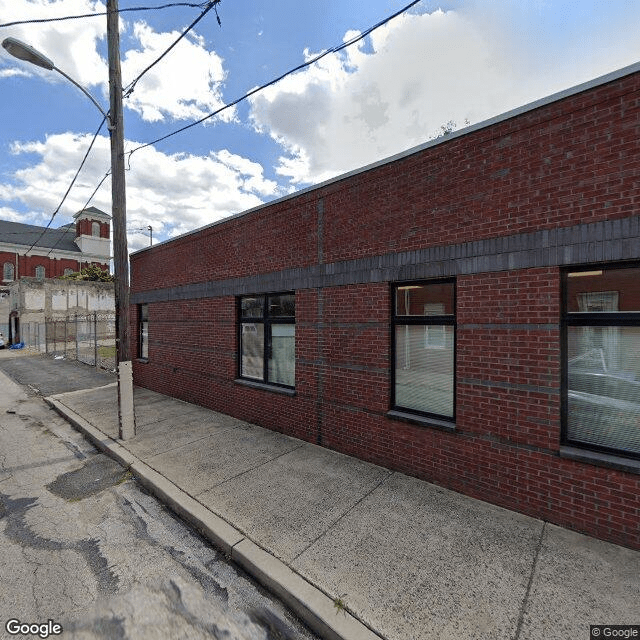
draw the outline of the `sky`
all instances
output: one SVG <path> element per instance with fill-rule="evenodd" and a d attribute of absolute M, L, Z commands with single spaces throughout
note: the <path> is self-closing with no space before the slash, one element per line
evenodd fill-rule
<path fill-rule="evenodd" d="M 158 142 L 153 142 L 208 115 L 316 56 L 349 40 L 404 8 L 410 0 L 222 0 L 156 65 L 140 78 L 124 102 L 128 245 L 131 252 L 149 245 L 148 225 L 152 226 L 154 244 L 382 159 L 437 137 L 450 122 L 459 129 L 640 61 L 640 1 L 623 0 L 423 0 L 356 43 L 290 75 L 209 119 Z M 16 59 L 0 48 L 0 219 L 42 225 L 60 227 L 72 221 L 73 214 L 89 205 L 111 213 L 111 190 L 109 177 L 89 200 L 110 168 L 109 133 L 104 125 L 68 197 L 61 202 L 103 118 L 83 93 L 54 71 L 46 71 Z M 0 40 L 10 36 L 32 45 L 83 86 L 108 110 L 108 78 L 105 16 L 6 26 L 10 22 L 105 12 L 105 4 L 96 0 L 0 0 Z M 123 83 L 125 87 L 156 59 L 202 14 L 203 6 L 158 8 L 172 0 L 120 0 L 120 43 Z M 121 11 L 133 7 L 154 7 L 147 11 Z"/>

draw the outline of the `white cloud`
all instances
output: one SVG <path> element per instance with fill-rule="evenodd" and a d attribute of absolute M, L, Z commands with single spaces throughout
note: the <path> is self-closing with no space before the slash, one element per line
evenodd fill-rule
<path fill-rule="evenodd" d="M 15 222 L 24 222 L 23 218 L 20 214 L 13 210 L 7 207 L 0 207 L 0 220 Z"/>
<path fill-rule="evenodd" d="M 32 75 L 25 70 L 14 68 L 10 68 L 8 69 L 0 69 L 0 78 L 17 77 L 15 76 L 29 77 Z"/>
<path fill-rule="evenodd" d="M 135 90 L 125 102 L 125 106 L 136 111 L 147 121 L 156 121 L 168 116 L 178 119 L 198 119 L 222 106 L 221 88 L 226 74 L 223 67 L 223 60 L 214 52 L 208 51 L 202 39 L 190 34 L 179 42 L 163 60 L 144 75 L 136 86 Z M 132 34 L 139 44 L 139 48 L 127 50 L 122 61 L 123 84 L 129 82 L 160 56 L 180 35 L 178 31 L 158 33 L 145 23 L 135 22 Z M 233 109 L 222 113 L 221 118 L 228 121 L 233 118 Z"/>
<path fill-rule="evenodd" d="M 105 85 L 104 79 L 108 77 L 107 66 L 97 51 L 97 44 L 105 36 L 106 20 L 104 16 L 93 18 L 13 26 L 9 35 L 25 42 L 50 58 L 56 66 L 85 86 Z M 14 0 L 0 0 L 0 14 L 5 22 L 105 12 L 104 3 L 88 0 L 25 0 L 18 2 Z M 0 62 L 4 68 L 21 69 L 23 76 L 27 72 L 40 74 L 45 79 L 53 82 L 64 81 L 59 75 L 19 61 L 11 57 L 2 50 L 2 58 Z"/>
<path fill-rule="evenodd" d="M 510 0 L 472 0 L 457 10 L 403 15 L 372 33 L 365 46 L 362 42 L 337 55 L 330 55 L 251 98 L 251 119 L 256 130 L 271 135 L 284 149 L 276 170 L 295 184 L 317 182 L 419 144 L 440 133 L 440 126 L 452 120 L 463 126 L 465 121 L 475 123 L 637 60 L 640 55 L 640 38 L 629 30 L 606 36 L 585 39 L 577 27 L 574 39 L 566 37 L 566 10 L 556 12 L 542 0 L 534 0 L 520 16 Z M 583 49 L 597 47 L 600 57 L 579 54 Z M 345 36 L 345 40 L 355 35 L 350 31 Z M 313 54 L 304 51 L 307 59 Z"/>
<path fill-rule="evenodd" d="M 145 121 L 158 121 L 169 117 L 175 119 L 198 119 L 223 105 L 221 90 L 226 74 L 221 57 L 207 49 L 205 41 L 192 32 L 184 38 L 154 67 L 141 78 L 131 96 L 124 101 L 124 107 L 139 113 Z M 51 59 L 56 66 L 82 85 L 93 91 L 99 86 L 101 95 L 95 96 L 106 105 L 108 101 L 108 69 L 106 61 L 100 52 L 106 49 L 106 17 L 91 18 L 14 26 L 7 34 L 26 42 Z M 182 31 L 158 32 L 144 22 L 129 23 L 121 19 L 121 61 L 123 84 L 127 84 L 163 53 L 179 36 Z M 90 0 L 0 0 L 0 15 L 5 22 L 105 12 L 105 4 Z M 38 74 L 50 82 L 66 82 L 59 74 L 46 71 L 11 57 L 4 50 L 0 50 L 0 78 L 21 75 Z M 226 121 L 234 119 L 234 109 L 228 109 L 219 117 Z M 132 41 L 134 46 L 127 50 L 127 44 Z"/>
<path fill-rule="evenodd" d="M 279 194 L 276 183 L 264 178 L 261 165 L 225 150 L 203 156 L 184 154 L 167 155 L 147 146 L 131 156 L 130 169 L 126 174 L 127 188 L 127 217 L 131 250 L 148 246 L 148 236 L 139 229 L 152 225 L 155 240 L 180 234 L 258 205 L 267 197 Z M 11 150 L 14 155 L 35 154 L 36 160 L 31 166 L 16 171 L 9 177 L 11 181 L 0 185 L 0 198 L 5 202 L 19 202 L 30 211 L 24 216 L 6 206 L 2 212 L 2 219 L 18 219 L 38 224 L 46 224 L 78 167 L 92 136 L 88 134 L 63 133 L 49 136 L 43 141 L 15 142 Z M 101 136 L 97 139 L 94 149 L 54 224 L 60 226 L 70 221 L 72 215 L 83 206 L 109 167 L 109 139 Z M 106 179 L 91 204 L 107 212 L 111 209 L 110 178 Z M 128 147 L 138 146 L 136 142 L 127 142 Z"/>

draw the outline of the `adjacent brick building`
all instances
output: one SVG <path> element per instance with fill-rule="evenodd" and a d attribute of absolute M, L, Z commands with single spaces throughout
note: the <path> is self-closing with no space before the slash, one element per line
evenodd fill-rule
<path fill-rule="evenodd" d="M 132 275 L 134 378 L 137 384 L 443 485 L 471 496 L 634 548 L 640 548 L 640 65 L 635 65 L 340 177 L 131 255 Z"/>
<path fill-rule="evenodd" d="M 110 216 L 93 206 L 74 214 L 75 222 L 59 228 L 48 228 L 39 226 L 0 220 L 0 265 L 2 265 L 2 282 L 6 284 L 22 277 L 56 277 L 69 272 L 75 272 L 91 264 L 98 264 L 104 269 L 108 269 L 110 256 Z"/>
<path fill-rule="evenodd" d="M 2 280 L 0 284 L 0 329 L 6 337 L 9 333 L 17 335 L 18 331 L 10 329 L 9 318 L 10 307 L 9 298 L 9 284 L 26 276 L 40 280 L 57 277 L 78 271 L 87 266 L 94 264 L 109 270 L 110 250 L 110 228 L 111 216 L 92 206 L 76 213 L 73 217 L 75 222 L 59 228 L 50 228 L 8 221 L 0 220 L 0 266 L 2 270 Z"/>

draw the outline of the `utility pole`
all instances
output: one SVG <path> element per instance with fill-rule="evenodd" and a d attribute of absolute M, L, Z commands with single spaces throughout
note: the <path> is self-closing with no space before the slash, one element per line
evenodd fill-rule
<path fill-rule="evenodd" d="M 129 337 L 129 268 L 126 229 L 126 194 L 124 156 L 124 129 L 122 99 L 122 87 L 120 57 L 118 0 L 107 0 L 107 26 L 110 102 L 109 116 L 110 120 L 112 198 L 112 212 L 114 256 L 115 295 L 119 428 L 119 436 L 122 440 L 135 436 L 135 418 L 133 402 L 133 384 Z"/>

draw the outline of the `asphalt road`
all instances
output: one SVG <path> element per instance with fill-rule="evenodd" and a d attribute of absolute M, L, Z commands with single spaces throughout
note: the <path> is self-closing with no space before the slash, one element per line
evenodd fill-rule
<path fill-rule="evenodd" d="M 109 382 L 114 378 L 74 363 L 27 357 L 0 360 L 0 368 L 29 388 L 17 385 L 0 372 L 0 595 L 0 638 L 33 637 L 11 635 L 5 626 L 11 619 L 26 623 L 62 625 L 62 638 L 93 639 L 97 638 L 138 639 L 316 640 L 315 636 L 269 594 L 138 485 L 126 470 L 99 452 L 42 401 L 32 389 L 48 394 Z"/>
<path fill-rule="evenodd" d="M 29 356 L 25 354 L 21 358 L 14 350 L 0 350 L 0 370 L 19 384 L 34 387 L 41 395 L 46 396 L 77 390 L 97 387 L 116 382 L 116 377 L 114 373 L 102 370 L 74 361 L 59 359 L 42 355 Z"/>

